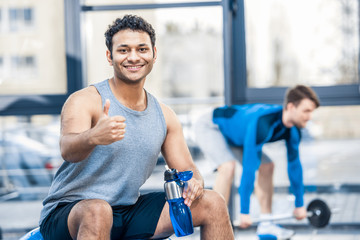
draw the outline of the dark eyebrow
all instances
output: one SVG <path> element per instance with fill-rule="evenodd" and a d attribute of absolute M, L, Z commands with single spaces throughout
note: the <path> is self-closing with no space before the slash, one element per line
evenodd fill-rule
<path fill-rule="evenodd" d="M 126 44 L 122 44 L 115 46 L 118 48 L 124 47 L 128 47 L 128 45 Z"/>
<path fill-rule="evenodd" d="M 129 45 L 127 44 L 121 44 L 116 47 L 118 48 L 125 47 L 129 47 Z M 137 46 L 140 47 L 149 46 L 149 45 L 145 43 L 142 43 Z"/>
<path fill-rule="evenodd" d="M 138 45 L 139 47 L 148 46 L 148 44 L 144 43 Z"/>

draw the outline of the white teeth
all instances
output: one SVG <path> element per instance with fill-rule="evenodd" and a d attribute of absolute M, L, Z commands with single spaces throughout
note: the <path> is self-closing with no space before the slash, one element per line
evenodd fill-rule
<path fill-rule="evenodd" d="M 132 70 L 138 69 L 142 66 L 129 66 L 125 68 Z"/>

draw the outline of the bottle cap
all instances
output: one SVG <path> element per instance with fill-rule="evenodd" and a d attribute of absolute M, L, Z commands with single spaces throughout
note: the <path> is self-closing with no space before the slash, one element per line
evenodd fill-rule
<path fill-rule="evenodd" d="M 178 171 L 175 169 L 169 169 L 165 171 L 164 174 L 164 180 L 166 181 L 170 181 L 178 179 Z"/>

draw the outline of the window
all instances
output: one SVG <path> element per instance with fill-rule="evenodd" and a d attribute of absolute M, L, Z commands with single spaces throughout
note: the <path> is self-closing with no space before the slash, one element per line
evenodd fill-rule
<path fill-rule="evenodd" d="M 249 87 L 260 88 L 282 86 L 290 86 L 297 83 L 315 86 L 328 86 L 350 84 L 356 84 L 360 81 L 358 76 L 359 42 L 359 14 L 358 1 L 344 0 L 300 0 L 296 1 L 276 0 L 245 0 L 246 47 L 247 75 L 247 83 Z"/>
<path fill-rule="evenodd" d="M 11 59 L 11 66 L 13 74 L 13 77 L 17 76 L 21 78 L 28 78 L 34 76 L 37 71 L 36 66 L 36 61 L 34 56 L 12 56 Z"/>
<path fill-rule="evenodd" d="M 9 8 L 9 28 L 11 32 L 22 31 L 27 30 L 34 26 L 33 12 L 33 8 Z"/>
<path fill-rule="evenodd" d="M 0 56 L 0 85 L 3 81 L 4 71 L 4 60 L 2 56 Z"/>
<path fill-rule="evenodd" d="M 7 28 L 6 29 L 7 21 L 8 21 L 7 18 L 7 9 L 3 8 L 5 7 L 0 6 L 0 33 L 1 33 L 5 32 Z"/>
<path fill-rule="evenodd" d="M 0 101 L 2 105 L 0 108 L 0 115 L 14 115 L 19 114 L 23 115 L 32 114 L 58 114 L 66 98 L 66 94 L 71 91 L 76 84 L 71 75 L 78 76 L 78 72 L 82 69 L 68 71 L 67 64 L 71 66 L 76 66 L 76 61 L 71 61 L 74 56 L 72 53 L 68 54 L 68 50 L 65 43 L 66 39 L 65 28 L 72 25 L 65 25 L 65 20 L 72 19 L 72 15 L 65 18 L 64 9 L 66 0 L 41 0 L 33 1 L 17 0 L 15 1 L 0 1 L 1 14 L 0 55 L 3 59 L 3 63 L 0 78 Z M 75 38 L 80 38 L 76 34 Z"/>
<path fill-rule="evenodd" d="M 221 6 L 210 7 L 153 9 L 149 10 L 114 11 L 95 11 L 85 12 L 84 25 L 86 40 L 86 78 L 88 85 L 113 76 L 113 68 L 109 66 L 105 56 L 106 48 L 104 41 L 104 34 L 108 25 L 118 17 L 128 14 L 135 14 L 143 17 L 152 24 L 156 32 L 156 42 L 158 57 L 153 69 L 145 84 L 145 88 L 159 98 L 168 100 L 178 106 L 171 106 L 179 113 L 187 113 L 193 108 L 189 104 L 192 98 L 194 104 L 197 99 L 207 99 L 212 102 L 215 98 L 219 105 L 223 100 L 224 85 L 222 15 L 222 10 Z M 184 102 L 182 107 L 176 103 Z M 185 103 L 184 98 L 189 100 Z"/>
<path fill-rule="evenodd" d="M 24 23 L 27 25 L 31 25 L 33 21 L 33 10 L 30 8 L 25 8 L 24 11 Z"/>
<path fill-rule="evenodd" d="M 7 17 L 8 19 L 7 14 L 7 9 L 3 8 L 5 7 L 0 6 L 0 33 L 2 33 L 6 31 L 7 31 L 6 24 L 7 26 L 7 20 L 8 22 Z"/>
<path fill-rule="evenodd" d="M 238 2 L 237 8 L 232 10 L 237 13 L 230 17 L 231 23 L 228 33 L 230 46 L 225 45 L 226 51 L 233 54 L 227 59 L 231 63 L 229 69 L 224 72 L 229 74 L 225 87 L 227 91 L 226 98 L 227 104 L 237 104 L 258 102 L 282 104 L 286 88 L 298 84 L 305 84 L 313 87 L 318 94 L 323 105 L 360 105 L 359 79 L 359 18 L 359 10 L 358 1 L 324 0 L 296 0 L 291 2 L 284 0 L 244 0 Z"/>

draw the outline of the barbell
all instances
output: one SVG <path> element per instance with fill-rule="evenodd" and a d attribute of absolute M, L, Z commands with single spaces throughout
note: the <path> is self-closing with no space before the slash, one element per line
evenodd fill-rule
<path fill-rule="evenodd" d="M 339 211 L 339 209 L 330 209 L 326 203 L 322 200 L 320 199 L 314 199 L 308 204 L 307 209 L 307 218 L 310 224 L 311 225 L 316 228 L 322 228 L 328 225 L 330 218 L 332 214 Z M 296 217 L 292 214 L 287 214 L 283 215 L 275 215 L 267 218 L 261 219 L 254 219 L 253 222 L 255 224 L 265 221 L 272 221 L 290 219 L 294 218 Z"/>

